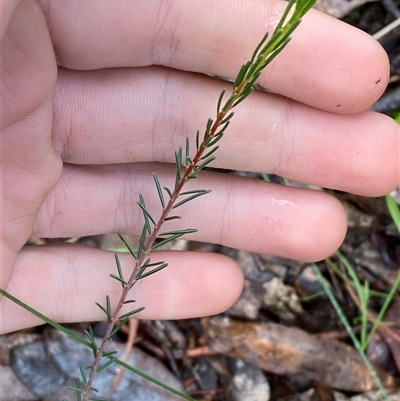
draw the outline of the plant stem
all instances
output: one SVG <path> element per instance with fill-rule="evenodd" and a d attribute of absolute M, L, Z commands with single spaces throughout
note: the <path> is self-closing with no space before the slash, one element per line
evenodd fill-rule
<path fill-rule="evenodd" d="M 183 175 L 173 191 L 171 196 L 151 234 L 147 239 L 142 254 L 136 261 L 134 269 L 130 276 L 126 286 L 124 286 L 121 296 L 111 318 L 96 354 L 95 360 L 90 373 L 83 395 L 82 401 L 89 401 L 90 389 L 92 385 L 105 350 L 106 345 L 115 326 L 119 318 L 121 310 L 131 288 L 135 285 L 138 280 L 136 278 L 140 268 L 148 257 L 157 238 L 165 219 L 169 215 L 181 192 L 183 187 L 193 172 L 195 167 L 198 166 L 205 151 L 207 149 L 206 142 L 216 134 L 221 123 L 230 111 L 235 101 L 240 94 L 245 84 L 244 82 L 238 89 L 237 93 L 232 93 L 224 108 L 219 112 L 215 121 L 211 127 L 206 133 L 202 142 L 198 148 L 192 162 L 186 167 Z"/>
<path fill-rule="evenodd" d="M 110 338 L 118 320 L 126 320 L 126 315 L 119 316 L 130 290 L 142 276 L 150 261 L 149 256 L 154 247 L 155 241 L 160 236 L 160 230 L 173 208 L 183 203 L 208 192 L 203 190 L 196 191 L 182 202 L 177 202 L 180 195 L 188 195 L 188 193 L 182 193 L 182 189 L 189 180 L 197 177 L 198 172 L 211 162 L 214 158 L 213 153 L 218 147 L 214 146 L 222 137 L 233 115 L 232 110 L 254 90 L 254 85 L 263 70 L 289 42 L 291 34 L 297 26 L 304 15 L 312 6 L 315 0 L 290 0 L 269 42 L 266 34 L 256 48 L 250 60 L 240 70 L 233 85 L 232 92 L 222 108 L 220 107 L 224 97 L 225 89 L 221 94 L 219 98 L 215 120 L 209 120 L 201 144 L 197 135 L 196 142 L 196 152 L 193 159 L 189 159 L 189 144 L 187 140 L 186 156 L 184 166 L 181 159 L 182 153 L 181 149 L 175 154 L 177 163 L 177 172 L 174 190 L 172 192 L 166 189 L 170 196 L 168 203 L 164 206 L 162 191 L 157 178 L 156 183 L 163 209 L 161 215 L 156 223 L 147 209 L 141 194 L 139 203 L 144 215 L 145 223 L 140 241 L 142 245 L 136 255 L 131 252 L 136 260 L 135 266 L 127 282 L 120 276 L 123 290 L 120 298 L 112 314 L 107 305 L 108 326 L 100 345 L 97 349 L 94 363 L 91 369 L 89 377 L 85 383 L 82 401 L 88 401 L 94 378 L 98 372 L 101 360 L 105 351 L 106 345 Z M 190 229 L 180 231 L 179 236 L 187 232 L 194 232 Z M 166 241 L 176 238 L 174 233 Z M 155 226 L 150 230 L 150 220 Z M 290 12 L 294 7 L 293 13 L 289 16 Z M 184 167 L 183 174 L 179 171 Z M 109 305 L 109 297 L 106 301 Z M 119 262 L 116 263 L 119 269 Z M 207 149 L 208 153 L 204 155 Z"/>

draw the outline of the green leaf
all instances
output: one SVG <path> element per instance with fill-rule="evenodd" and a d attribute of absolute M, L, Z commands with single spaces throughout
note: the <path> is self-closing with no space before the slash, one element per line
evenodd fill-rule
<path fill-rule="evenodd" d="M 134 251 L 130 246 L 126 239 L 125 238 L 122 234 L 118 233 L 119 238 L 121 239 L 127 248 L 130 253 L 134 258 L 135 260 L 137 259 L 136 255 Z M 117 265 L 117 269 L 118 269 L 119 259 L 117 254 L 114 254 L 115 256 L 116 261 Z"/>
<path fill-rule="evenodd" d="M 197 151 L 199 149 L 200 141 L 200 134 L 199 130 L 197 130 L 196 137 L 196 147 Z"/>
<path fill-rule="evenodd" d="M 205 134 L 209 134 L 208 133 L 211 129 L 213 123 L 213 119 L 209 118 L 207 122 L 206 127 Z"/>
<path fill-rule="evenodd" d="M 139 276 L 136 276 L 136 280 L 140 280 L 153 274 L 163 269 L 169 265 L 166 263 L 165 263 L 155 268 L 150 271 L 143 273 L 138 277 Z"/>
<path fill-rule="evenodd" d="M 254 64 L 254 62 L 258 56 L 260 48 L 265 44 L 269 35 L 269 32 L 266 32 L 262 39 L 257 46 L 254 51 L 250 61 L 250 64 Z"/>
<path fill-rule="evenodd" d="M 182 147 L 180 147 L 178 151 L 175 152 L 176 171 L 175 184 L 175 188 L 177 188 L 181 179 L 182 160 Z"/>
<path fill-rule="evenodd" d="M 193 172 L 189 174 L 187 178 L 189 180 L 193 179 L 198 178 L 198 171 L 194 171 L 196 170 L 192 171 Z"/>
<path fill-rule="evenodd" d="M 109 358 L 111 356 L 118 354 L 118 351 L 112 351 L 106 352 L 107 351 L 103 352 L 102 358 L 103 357 L 105 357 Z"/>
<path fill-rule="evenodd" d="M 87 330 L 84 331 L 90 342 L 90 347 L 92 350 L 94 358 L 96 357 L 96 352 L 97 354 L 98 348 L 97 343 L 96 343 L 92 326 L 89 326 Z"/>
<path fill-rule="evenodd" d="M 144 250 L 145 246 L 146 236 L 147 229 L 145 225 L 144 226 L 142 231 L 142 235 L 138 238 L 139 244 L 137 254 L 137 258 L 140 259 Z"/>
<path fill-rule="evenodd" d="M 224 132 L 228 127 L 230 123 L 231 122 L 227 122 L 226 124 L 219 128 L 218 132 L 214 135 L 214 137 L 218 137 L 218 142 L 221 139 L 224 133 Z M 210 147 L 214 145 L 217 141 L 213 141 L 208 147 Z"/>
<path fill-rule="evenodd" d="M 175 156 L 176 164 L 179 168 L 179 171 L 182 167 L 182 147 L 179 147 L 178 151 L 175 152 Z"/>
<path fill-rule="evenodd" d="M 144 215 L 145 221 L 148 225 L 148 227 L 150 227 L 150 224 L 148 224 L 149 219 L 154 225 L 155 227 L 156 223 L 149 211 L 147 210 L 143 196 L 140 193 L 139 195 L 139 199 L 141 199 L 137 203 L 140 207 L 142 210 Z M 151 233 L 151 229 L 149 228 L 147 228 L 147 230 L 149 233 L 149 234 Z"/>
<path fill-rule="evenodd" d="M 84 368 L 81 363 L 80 365 L 79 363 L 79 367 L 83 382 L 84 383 L 86 384 L 87 382 L 87 376 Z"/>
<path fill-rule="evenodd" d="M 122 303 L 125 304 L 134 303 L 137 301 L 135 300 L 126 300 Z"/>
<path fill-rule="evenodd" d="M 126 313 L 118 317 L 119 320 L 122 320 L 131 317 L 131 316 L 140 312 L 144 310 L 146 308 L 144 307 L 140 307 L 136 309 Z"/>
<path fill-rule="evenodd" d="M 248 62 L 243 65 L 242 65 L 236 78 L 233 85 L 233 89 L 234 89 L 238 88 L 243 81 L 244 78 L 248 70 L 251 65 L 251 61 L 248 61 Z"/>
<path fill-rule="evenodd" d="M 195 167 L 194 171 L 198 172 L 208 165 L 209 164 L 217 158 L 215 156 L 211 156 L 207 158 L 208 159 L 202 161 L 202 163 L 201 163 Z"/>
<path fill-rule="evenodd" d="M 170 189 L 166 187 L 164 187 L 164 190 L 168 193 L 170 200 L 172 197 L 172 193 Z"/>
<path fill-rule="evenodd" d="M 232 107 L 236 107 L 239 104 L 245 99 L 254 91 L 254 87 L 251 85 L 247 87 L 246 88 L 242 93 L 242 94 L 238 100 L 234 103 Z"/>
<path fill-rule="evenodd" d="M 297 2 L 297 0 L 289 0 L 289 1 L 279 21 L 274 30 L 274 34 L 281 29 L 286 20 L 288 15 Z"/>
<path fill-rule="evenodd" d="M 114 253 L 114 255 L 116 263 L 118 273 L 118 277 L 120 278 L 123 283 L 125 283 L 125 279 L 124 278 L 123 273 L 119 259 L 119 257 L 117 253 Z M 124 288 L 124 285 L 121 286 Z"/>
<path fill-rule="evenodd" d="M 315 0 L 310 0 L 306 1 L 302 1 L 301 3 L 299 2 L 297 3 L 296 10 L 295 14 L 297 18 L 302 18 L 313 6 L 315 2 Z"/>
<path fill-rule="evenodd" d="M 159 237 L 169 235 L 181 234 L 182 235 L 192 233 L 194 233 L 198 231 L 197 229 L 187 228 L 188 229 L 176 230 L 160 233 L 158 235 Z M 161 263 L 165 263 L 163 262 L 158 262 Z"/>
<path fill-rule="evenodd" d="M 228 116 L 221 120 L 220 123 L 221 125 L 225 124 L 234 116 L 234 112 L 231 112 Z"/>
<path fill-rule="evenodd" d="M 173 206 L 173 209 L 177 208 L 190 201 L 198 197 L 206 194 L 211 192 L 211 190 L 203 190 L 200 192 L 196 193 L 177 203 Z"/>
<path fill-rule="evenodd" d="M 127 284 L 127 282 L 123 279 L 122 279 L 119 277 L 113 274 L 110 274 L 109 276 L 114 279 L 120 282 L 122 286 L 122 288 L 125 288 Z"/>
<path fill-rule="evenodd" d="M 143 266 L 147 268 L 148 267 L 158 266 L 165 263 L 164 261 L 158 261 L 160 262 L 156 262 L 143 264 Z M 150 259 L 147 260 L 150 261 Z"/>
<path fill-rule="evenodd" d="M 181 217 L 179 216 L 171 216 L 164 218 L 164 221 L 168 221 L 177 219 L 181 219 Z"/>
<path fill-rule="evenodd" d="M 210 156 L 219 149 L 219 146 L 214 147 L 211 151 L 210 151 L 206 154 L 199 159 L 202 160 L 203 160 L 209 157 Z"/>
<path fill-rule="evenodd" d="M 165 203 L 164 198 L 162 191 L 162 188 L 157 175 L 154 172 L 153 174 L 153 178 L 155 182 L 157 190 L 159 196 L 160 202 L 164 210 L 165 207 Z"/>
<path fill-rule="evenodd" d="M 186 137 L 185 155 L 185 165 L 188 166 L 193 163 L 190 157 L 190 142 L 188 137 Z"/>
<path fill-rule="evenodd" d="M 95 304 L 107 315 L 107 319 L 110 324 L 112 318 L 111 305 L 110 297 L 107 294 L 106 296 L 106 308 L 105 308 L 100 304 L 96 302 Z M 119 279 L 118 277 L 117 279 Z"/>
<path fill-rule="evenodd" d="M 98 367 L 97 372 L 98 373 L 99 373 L 103 370 L 107 368 L 109 366 L 114 363 L 117 358 L 115 357 L 111 357 L 108 361 Z"/>
<path fill-rule="evenodd" d="M 389 194 L 385 196 L 386 203 L 390 214 L 395 225 L 398 231 L 400 232 L 400 210 L 398 205 L 394 198 Z"/>
<path fill-rule="evenodd" d="M 76 378 L 76 387 L 71 386 L 67 386 L 67 390 L 68 389 L 72 391 L 76 392 L 78 400 L 79 401 L 83 400 L 82 399 L 82 395 L 84 392 L 84 390 L 82 388 L 81 382 L 79 378 Z"/>
<path fill-rule="evenodd" d="M 162 268 L 166 267 L 167 265 L 168 264 L 163 261 L 155 262 L 154 263 L 150 263 L 150 259 L 148 259 L 139 269 L 138 273 L 136 274 L 135 279 L 138 280 L 146 276 L 144 274 L 148 267 L 152 267 L 157 266 L 159 267 L 162 266 Z"/>
<path fill-rule="evenodd" d="M 115 327 L 110 334 L 109 339 L 111 339 L 121 328 L 123 326 L 129 321 L 129 318 L 125 318 L 115 326 Z"/>
<path fill-rule="evenodd" d="M 222 129 L 214 135 L 209 137 L 205 143 L 205 147 L 208 148 L 212 147 L 213 146 L 222 138 L 224 130 L 228 127 L 230 123 L 228 122 L 227 122 L 224 127 L 220 128 Z"/>
<path fill-rule="evenodd" d="M 197 189 L 195 190 L 191 190 L 185 191 L 180 193 L 180 196 L 199 193 L 205 194 L 211 191 L 202 189 Z"/>
<path fill-rule="evenodd" d="M 160 241 L 152 245 L 152 250 L 154 250 L 176 239 L 182 236 L 184 234 L 174 234 L 176 235 L 171 235 L 171 236 Z"/>
<path fill-rule="evenodd" d="M 226 88 L 224 88 L 221 93 L 218 100 L 217 105 L 217 116 L 220 113 L 222 101 L 224 96 L 226 92 Z"/>

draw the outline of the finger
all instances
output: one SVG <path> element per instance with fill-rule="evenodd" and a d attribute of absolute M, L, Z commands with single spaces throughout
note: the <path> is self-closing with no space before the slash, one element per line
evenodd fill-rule
<path fill-rule="evenodd" d="M 7 291 L 43 314 L 58 322 L 77 322 L 99 320 L 105 320 L 105 314 L 94 304 L 97 302 L 105 306 L 105 297 L 109 294 L 113 311 L 121 294 L 121 284 L 108 276 L 112 273 L 117 274 L 114 257 L 112 253 L 76 245 L 70 246 L 65 245 L 27 247 L 19 255 Z M 156 252 L 153 256 L 153 261 L 164 260 L 170 263 L 165 269 L 145 278 L 134 285 L 129 298 L 137 302 L 124 307 L 121 313 L 144 306 L 145 310 L 136 316 L 145 319 L 176 319 L 215 314 L 225 310 L 235 302 L 243 288 L 243 278 L 241 270 L 234 261 L 222 255 L 205 253 L 169 252 Z M 3 297 L 1 306 L 3 315 L 1 330 L 4 333 L 43 323 L 28 312 Z M 126 280 L 134 266 L 134 260 L 130 255 L 124 254 L 119 258 Z M 25 291 L 29 287 L 35 291 Z"/>
<path fill-rule="evenodd" d="M 255 47 L 267 31 L 272 31 L 287 3 L 271 1 L 210 1 L 198 0 L 189 2 L 182 0 L 172 2 L 143 0 L 134 2 L 127 0 L 110 3 L 106 1 L 57 1 L 42 0 L 41 3 L 46 11 L 59 64 L 68 68 L 89 70 L 110 67 L 161 65 L 178 69 L 234 78 L 242 65 L 249 59 Z M 388 81 L 389 71 L 387 56 L 380 45 L 363 32 L 312 9 L 294 34 L 292 40 L 283 53 L 277 57 L 258 82 L 272 91 L 316 107 L 343 113 L 352 113 L 366 109 L 381 95 Z"/>
<path fill-rule="evenodd" d="M 193 149 L 196 130 L 203 130 L 208 117 L 214 116 L 218 97 L 223 87 L 217 80 L 188 74 L 184 75 L 165 69 L 112 70 L 84 73 L 60 71 L 56 94 L 54 129 L 55 145 L 65 161 L 80 164 L 96 164 L 147 161 L 174 162 L 174 150 L 185 144 L 186 135 L 191 139 Z M 399 126 L 390 118 L 379 114 L 367 113 L 351 116 L 338 115 L 314 109 L 280 97 L 264 93 L 255 93 L 239 106 L 218 152 L 214 166 L 240 170 L 270 172 L 292 179 L 334 189 L 370 196 L 382 195 L 393 189 L 399 182 Z"/>
<path fill-rule="evenodd" d="M 321 260 L 336 250 L 343 240 L 347 228 L 345 212 L 338 201 L 324 193 L 269 184 L 262 181 L 204 171 L 199 178 L 186 184 L 186 189 L 211 189 L 211 193 L 196 199 L 174 210 L 172 214 L 181 216 L 181 220 L 169 221 L 163 225 L 163 232 L 187 227 L 198 229 L 197 234 L 191 234 L 189 238 L 256 252 L 280 255 L 302 260 Z M 136 205 L 139 193 L 143 194 L 148 209 L 154 216 L 155 222 L 161 213 L 161 205 L 151 173 L 156 171 L 162 184 L 172 189 L 176 170 L 171 166 L 141 164 L 98 167 L 66 167 L 60 181 L 44 202 L 35 221 L 34 234 L 43 237 L 59 237 L 91 235 L 108 232 L 120 232 L 141 235 L 143 223 L 143 216 L 140 208 Z"/>
<path fill-rule="evenodd" d="M 54 150 L 51 140 L 51 125 L 53 114 L 51 97 L 54 91 L 57 71 L 54 55 L 45 20 L 40 6 L 35 2 L 22 2 L 18 7 L 16 3 L 5 2 L 1 15 L 10 20 L 1 43 L 2 70 L 1 77 L 2 112 L 1 125 L 1 185 L 1 213 L 2 211 L 0 246 L 2 254 L 2 265 L 0 269 L 0 285 L 4 288 L 11 274 L 11 268 L 18 252 L 25 243 L 31 233 L 34 217 L 47 191 L 58 179 L 61 173 L 62 163 L 60 157 Z M 13 6 L 17 8 L 11 13 Z"/>

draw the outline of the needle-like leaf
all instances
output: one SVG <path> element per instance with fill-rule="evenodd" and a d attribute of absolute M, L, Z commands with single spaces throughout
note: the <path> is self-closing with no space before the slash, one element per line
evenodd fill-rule
<path fill-rule="evenodd" d="M 160 202 L 163 208 L 165 208 L 165 202 L 164 197 L 162 192 L 162 188 L 157 175 L 154 172 L 153 174 L 153 178 L 155 182 L 157 190 L 159 196 Z"/>
<path fill-rule="evenodd" d="M 173 206 L 173 209 L 177 208 L 190 201 L 196 198 L 206 194 L 212 191 L 210 190 L 203 190 L 196 193 L 177 203 Z M 207 162 L 206 164 L 208 164 Z"/>

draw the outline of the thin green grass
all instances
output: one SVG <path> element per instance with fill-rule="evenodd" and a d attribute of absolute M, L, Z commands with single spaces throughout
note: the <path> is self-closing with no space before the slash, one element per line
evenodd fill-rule
<path fill-rule="evenodd" d="M 1 295 L 13 302 L 51 326 L 63 333 L 72 339 L 94 351 L 96 350 L 96 344 L 91 341 L 86 340 L 85 338 L 70 330 L 49 318 L 33 308 L 13 296 L 4 290 L 0 288 L 0 295 Z M 104 353 L 103 356 L 109 359 L 112 358 L 115 363 L 127 370 L 172 393 L 188 401 L 197 401 L 197 400 L 179 391 L 133 367 L 109 353 Z"/>
<path fill-rule="evenodd" d="M 389 194 L 388 193 L 385 198 L 388 209 L 394 223 L 396 227 L 400 234 L 400 210 L 398 205 L 394 198 Z"/>
<path fill-rule="evenodd" d="M 386 401 L 390 400 L 387 392 L 373 366 L 365 354 L 365 351 L 373 336 L 381 324 L 389 324 L 382 321 L 393 300 L 400 285 L 400 273 L 399 273 L 388 294 L 383 293 L 371 290 L 368 281 L 361 283 L 354 268 L 348 259 L 338 250 L 335 255 L 346 270 L 345 274 L 331 258 L 326 259 L 327 266 L 344 282 L 353 288 L 359 301 L 361 330 L 360 339 L 358 339 L 335 297 L 331 288 L 328 282 L 323 276 L 318 266 L 313 264 L 314 271 L 322 285 L 341 322 L 346 329 L 355 347 L 359 353 L 371 374 L 371 375 Z M 398 205 L 391 195 L 386 195 L 386 201 L 389 212 L 399 232 L 400 232 L 400 210 Z M 384 297 L 384 302 L 376 317 L 373 321 L 371 327 L 371 321 L 368 308 L 372 296 Z M 397 117 L 400 121 L 400 112 Z"/>
<path fill-rule="evenodd" d="M 328 281 L 324 277 L 321 272 L 319 268 L 316 264 L 313 264 L 313 268 L 314 272 L 318 278 L 326 293 L 339 318 L 349 335 L 356 349 L 360 355 L 363 361 L 367 367 L 374 381 L 381 392 L 383 396 L 385 401 L 390 401 L 388 393 L 370 361 L 362 348 L 359 340 L 355 334 L 347 318 L 341 308 L 335 297 Z"/>

